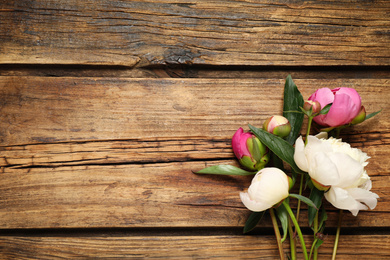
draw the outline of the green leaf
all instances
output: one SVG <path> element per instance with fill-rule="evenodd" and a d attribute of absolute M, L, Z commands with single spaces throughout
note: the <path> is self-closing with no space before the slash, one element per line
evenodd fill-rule
<path fill-rule="evenodd" d="M 329 103 L 331 104 L 326 105 L 320 112 L 319 114 L 324 115 L 328 113 L 331 107 L 331 105 L 334 103 Z"/>
<path fill-rule="evenodd" d="M 293 146 L 285 140 L 268 132 L 263 130 L 264 129 L 257 128 L 249 124 L 249 127 L 253 134 L 254 134 L 259 138 L 261 142 L 265 145 L 275 154 L 281 159 L 290 165 L 293 170 L 298 173 L 304 173 L 298 167 L 295 163 L 294 158 L 294 152 L 295 150 Z"/>
<path fill-rule="evenodd" d="M 285 171 L 284 167 L 283 162 L 276 154 L 272 153 L 271 154 L 271 159 L 274 167 L 275 167 L 283 171 Z"/>
<path fill-rule="evenodd" d="M 324 241 L 320 239 L 318 239 L 315 245 L 315 249 L 317 249 L 321 246 Z"/>
<path fill-rule="evenodd" d="M 283 236 L 281 240 L 282 244 L 284 242 L 287 237 L 288 229 L 288 217 L 289 215 L 286 209 L 282 203 L 278 208 L 276 208 L 277 215 L 281 223 L 282 228 L 283 232 Z M 287 202 L 288 204 L 288 201 Z"/>
<path fill-rule="evenodd" d="M 316 210 L 320 208 L 322 204 L 322 200 L 324 192 L 319 190 L 313 186 L 311 189 L 311 192 L 309 197 L 311 201 L 315 204 L 315 208 L 310 206 L 309 206 L 308 210 L 308 214 L 309 226 L 312 226 L 314 219 L 318 211 L 319 210 Z"/>
<path fill-rule="evenodd" d="M 325 226 L 325 222 L 327 219 L 327 214 L 325 209 L 323 208 L 322 207 L 321 214 L 319 222 L 319 230 L 322 230 Z"/>
<path fill-rule="evenodd" d="M 291 131 L 289 135 L 286 139 L 288 143 L 293 145 L 298 137 L 301 129 L 304 117 L 304 113 L 291 113 L 288 111 L 300 111 L 300 107 L 303 107 L 304 100 L 300 92 L 295 84 L 292 78 L 289 74 L 285 81 L 284 94 L 283 116 L 287 118 L 291 125 Z"/>
<path fill-rule="evenodd" d="M 308 198 L 301 195 L 295 194 L 289 194 L 289 197 L 292 197 L 298 199 L 303 202 L 307 204 L 309 206 L 316 208 L 316 205 Z"/>
<path fill-rule="evenodd" d="M 382 109 L 376 112 L 371 113 L 366 116 L 365 120 L 367 120 L 378 114 L 382 111 Z"/>
<path fill-rule="evenodd" d="M 266 211 L 261 211 L 263 212 L 252 212 L 248 219 L 247 220 L 245 224 L 243 232 L 244 234 L 249 232 L 255 228 L 262 218 L 264 216 L 265 212 Z"/>
<path fill-rule="evenodd" d="M 257 173 L 244 170 L 240 168 L 230 165 L 217 165 L 209 167 L 208 167 L 196 172 L 193 173 L 200 174 L 208 174 L 227 175 L 242 175 L 240 176 L 253 175 Z"/>

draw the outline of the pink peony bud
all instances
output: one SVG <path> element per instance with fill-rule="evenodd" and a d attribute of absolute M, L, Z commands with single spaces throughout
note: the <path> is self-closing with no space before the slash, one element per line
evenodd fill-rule
<path fill-rule="evenodd" d="M 324 115 L 319 115 L 313 118 L 315 122 L 322 126 L 329 127 L 336 127 L 351 123 L 352 120 L 357 116 L 361 109 L 361 98 L 355 89 L 349 88 L 336 88 L 332 90 L 328 88 L 323 88 L 319 89 L 309 97 L 309 100 L 315 101 L 319 102 L 322 108 L 327 105 L 332 103 L 331 107 L 328 113 Z"/>
<path fill-rule="evenodd" d="M 251 170 L 259 170 L 265 167 L 269 160 L 269 156 L 268 149 L 265 145 L 261 143 L 259 139 L 254 135 L 252 133 L 246 132 L 240 127 L 233 136 L 232 141 L 232 147 L 235 154 L 241 165 Z"/>
<path fill-rule="evenodd" d="M 310 113 L 311 110 L 311 114 L 309 115 L 317 115 L 321 110 L 321 104 L 317 101 L 308 100 L 307 102 L 306 100 L 303 106 L 303 109 L 308 112 Z"/>
<path fill-rule="evenodd" d="M 263 125 L 263 129 L 268 132 L 283 138 L 288 136 L 291 130 L 291 126 L 287 118 L 286 118 L 282 116 L 272 116 L 265 121 Z"/>

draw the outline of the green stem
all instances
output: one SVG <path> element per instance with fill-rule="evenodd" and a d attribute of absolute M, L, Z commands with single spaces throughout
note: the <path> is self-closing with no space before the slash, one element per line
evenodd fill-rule
<path fill-rule="evenodd" d="M 302 249 L 305 259 L 305 260 L 309 260 L 306 247 L 301 230 L 297 221 L 290 207 L 286 201 L 283 201 L 283 205 L 284 205 L 286 209 L 289 214 L 292 221 L 298 234 L 300 241 Z"/>
<path fill-rule="evenodd" d="M 291 219 L 287 220 L 289 221 L 288 232 L 289 230 L 290 243 L 291 259 L 292 260 L 296 260 L 296 246 L 294 232 L 293 232 Z"/>
<path fill-rule="evenodd" d="M 303 190 L 303 184 L 304 178 L 304 174 L 301 174 L 301 177 L 299 189 L 299 194 L 301 197 Z M 302 201 L 298 200 L 297 208 L 296 217 L 297 221 L 299 221 L 300 210 L 301 202 Z"/>
<path fill-rule="evenodd" d="M 315 245 L 316 244 L 318 239 L 317 238 L 316 236 L 318 231 L 318 212 L 317 210 L 313 225 L 314 231 L 314 240 L 313 245 Z M 317 260 L 318 256 L 318 248 L 316 247 L 314 247 L 313 258 L 315 260 Z"/>
<path fill-rule="evenodd" d="M 339 241 L 340 232 L 341 228 L 342 216 L 343 210 L 340 210 L 339 214 L 338 225 L 337 229 L 336 236 L 335 240 L 334 245 L 332 256 L 332 260 L 335 260 L 336 258 L 337 249 Z"/>
<path fill-rule="evenodd" d="M 318 238 L 316 238 L 313 242 L 310 252 L 309 258 L 310 260 L 313 252 L 313 250 L 318 240 Z"/>
<path fill-rule="evenodd" d="M 273 226 L 277 242 L 280 258 L 281 260 L 285 260 L 283 246 L 281 241 L 281 237 L 279 229 L 275 215 L 274 210 L 275 209 L 271 208 L 269 209 Z"/>
<path fill-rule="evenodd" d="M 308 118 L 308 125 L 306 135 L 305 142 L 305 146 L 307 145 L 308 139 L 307 137 L 309 136 L 311 128 L 311 126 L 313 118 L 314 117 L 310 116 Z"/>

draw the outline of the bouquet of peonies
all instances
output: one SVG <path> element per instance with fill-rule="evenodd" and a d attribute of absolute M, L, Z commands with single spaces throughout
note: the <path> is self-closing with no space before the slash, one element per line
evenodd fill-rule
<path fill-rule="evenodd" d="M 364 167 L 368 164 L 369 155 L 338 139 L 341 129 L 361 123 L 379 113 L 380 111 L 366 115 L 365 107 L 361 105 L 361 97 L 353 88 L 319 89 L 305 101 L 290 75 L 285 82 L 283 116 L 279 115 L 273 116 L 264 122 L 262 129 L 249 125 L 250 132 L 246 132 L 240 127 L 232 137 L 232 147 L 235 155 L 244 169 L 229 165 L 216 165 L 201 170 L 195 173 L 202 174 L 247 175 L 255 175 L 247 191 L 240 193 L 241 202 L 252 212 L 245 225 L 244 233 L 249 232 L 258 224 L 265 212 L 269 210 L 278 244 L 280 258 L 285 259 L 282 245 L 289 233 L 291 253 L 288 259 L 296 259 L 296 244 L 295 237 L 298 236 L 301 248 L 305 259 L 317 259 L 318 250 L 323 241 L 323 232 L 327 216 L 322 204 L 323 198 L 340 210 L 340 219 L 335 241 L 332 259 L 335 259 L 340 231 L 341 214 L 343 210 L 349 210 L 355 217 L 360 210 L 375 209 L 379 196 L 371 191 L 371 181 Z M 308 204 L 308 216 L 309 224 L 313 231 L 314 238 L 310 250 L 306 247 L 298 221 L 300 213 L 301 202 Z M 306 115 L 308 122 L 305 139 L 299 135 Z M 313 120 L 321 128 L 316 136 L 310 135 Z M 294 214 L 290 206 L 290 198 L 299 200 Z M 302 196 L 303 191 L 306 187 L 310 190 L 309 197 Z M 298 194 L 290 193 L 290 189 L 297 185 Z M 279 219 L 284 235 L 280 234 L 277 219 Z"/>

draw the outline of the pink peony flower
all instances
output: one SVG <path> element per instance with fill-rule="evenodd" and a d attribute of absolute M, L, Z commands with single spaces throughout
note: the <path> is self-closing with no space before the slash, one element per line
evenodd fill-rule
<path fill-rule="evenodd" d="M 331 90 L 328 88 L 323 88 L 319 89 L 309 97 L 309 100 L 315 101 L 319 102 L 322 108 L 331 103 L 333 103 L 328 113 L 324 115 L 319 115 L 314 117 L 314 121 L 318 124 L 327 127 L 335 127 L 351 123 L 352 120 L 358 115 L 361 110 L 361 98 L 355 89 L 342 87 L 343 88 L 336 88 Z"/>

